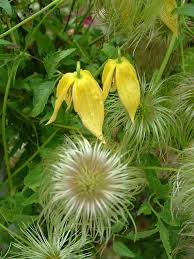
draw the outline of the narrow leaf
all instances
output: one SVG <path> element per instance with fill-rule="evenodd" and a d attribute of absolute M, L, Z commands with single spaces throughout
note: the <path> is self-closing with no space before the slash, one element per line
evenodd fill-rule
<path fill-rule="evenodd" d="M 113 244 L 113 250 L 118 254 L 121 256 L 123 256 L 133 258 L 135 257 L 135 255 L 125 244 L 120 241 L 114 241 Z"/>
<path fill-rule="evenodd" d="M 158 219 L 157 226 L 158 230 L 160 234 L 160 238 L 162 242 L 167 255 L 169 259 L 171 259 L 172 258 L 170 254 L 171 254 L 171 247 L 169 237 L 169 233 L 167 229 L 163 223 L 160 219 Z"/>

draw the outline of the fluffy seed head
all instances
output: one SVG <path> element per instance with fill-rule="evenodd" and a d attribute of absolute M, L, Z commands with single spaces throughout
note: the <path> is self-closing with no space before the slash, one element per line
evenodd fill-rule
<path fill-rule="evenodd" d="M 54 227 L 48 226 L 47 233 L 46 235 L 42 228 L 38 224 L 22 230 L 23 234 L 23 242 L 19 240 L 13 244 L 17 250 L 14 254 L 14 258 L 27 259 L 66 259 L 89 258 L 87 253 L 83 256 L 80 255 L 80 251 L 83 245 L 83 241 L 78 241 L 74 239 L 70 239 L 69 233 L 65 231 L 63 227 L 59 226 Z"/>
<path fill-rule="evenodd" d="M 127 151 L 134 155 L 140 154 L 140 151 L 155 147 L 158 149 L 162 150 L 163 147 L 170 142 L 172 130 L 176 128 L 176 118 L 173 113 L 173 111 L 170 107 L 170 98 L 161 91 L 164 87 L 164 81 L 156 85 L 152 81 L 148 84 L 142 79 L 141 88 L 141 99 L 139 109 L 136 115 L 134 123 L 131 122 L 128 115 L 120 104 L 117 96 L 115 95 L 108 99 L 106 103 L 106 109 L 107 111 L 105 123 L 105 128 L 107 139 L 110 134 L 110 128 L 114 131 L 119 131 L 119 129 L 124 129 L 125 135 L 124 134 L 123 147 L 124 151 Z"/>
<path fill-rule="evenodd" d="M 179 233 L 179 242 L 176 249 L 176 253 L 179 253 L 183 251 L 188 250 L 194 251 L 193 240 L 194 242 L 194 213 L 193 209 L 194 203 L 194 147 L 193 143 L 190 148 L 184 150 L 182 154 L 181 159 L 178 160 L 180 165 L 179 170 L 176 175 L 172 177 L 171 181 L 172 185 L 172 195 L 171 197 L 172 211 L 175 217 L 179 219 L 182 225 L 181 231 Z"/>
<path fill-rule="evenodd" d="M 178 173 L 173 177 L 172 178 L 173 187 L 172 196 L 172 204 L 173 212 L 180 215 L 188 220 L 188 219 L 194 221 L 194 214 L 193 210 L 194 202 L 194 146 L 183 151 L 183 156 L 180 161 L 181 166 L 180 167 Z"/>
<path fill-rule="evenodd" d="M 189 142 L 194 138 L 194 77 L 186 77 L 182 79 L 174 90 L 172 94 L 172 99 L 174 107 L 174 110 L 177 115 L 180 119 L 181 124 L 179 126 L 179 136 L 178 140 L 180 144 L 181 147 L 187 147 Z"/>
<path fill-rule="evenodd" d="M 133 193 L 138 190 L 139 183 L 135 178 L 135 174 L 133 170 L 129 171 L 127 165 L 121 162 L 121 157 L 117 154 L 113 154 L 104 148 L 101 143 L 91 144 L 85 139 L 74 141 L 68 140 L 66 144 L 58 151 L 54 162 L 50 167 L 50 171 L 44 184 L 42 196 L 44 200 L 45 210 L 45 214 L 49 215 L 54 220 L 58 217 L 62 218 L 63 222 L 68 224 L 73 231 L 82 230 L 82 235 L 87 234 L 94 238 L 98 237 L 102 241 L 103 238 L 108 239 L 110 235 L 112 223 L 116 223 L 120 220 L 125 220 L 128 213 L 128 205 L 131 204 L 130 199 Z"/>

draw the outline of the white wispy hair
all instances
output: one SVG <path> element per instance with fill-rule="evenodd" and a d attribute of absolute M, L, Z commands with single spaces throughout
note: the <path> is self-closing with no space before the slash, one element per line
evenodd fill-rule
<path fill-rule="evenodd" d="M 141 99 L 139 109 L 136 115 L 134 124 L 132 123 L 129 117 L 127 112 L 121 104 L 119 99 L 117 95 L 110 96 L 112 97 L 107 100 L 106 105 L 106 109 L 105 132 L 107 136 L 110 135 L 110 128 L 112 129 L 119 128 L 124 130 L 124 136 L 122 141 L 124 150 L 128 150 L 130 154 L 136 156 L 141 153 L 142 150 L 146 150 L 154 148 L 161 150 L 171 142 L 172 133 L 177 127 L 177 119 L 173 109 L 171 107 L 171 97 L 164 94 L 165 81 L 155 84 L 153 80 L 148 84 L 143 77 L 141 84 Z"/>
<path fill-rule="evenodd" d="M 178 140 L 180 144 L 181 148 L 186 148 L 188 144 L 194 137 L 194 77 L 190 75 L 187 75 L 182 78 L 179 83 L 175 88 L 172 95 L 173 99 L 172 99 L 174 107 L 174 109 L 181 122 L 179 126 L 179 136 Z"/>
<path fill-rule="evenodd" d="M 122 221 L 126 222 L 129 215 L 130 217 L 129 207 L 134 194 L 139 191 L 142 184 L 136 176 L 136 172 L 121 161 L 121 156 L 117 153 L 113 154 L 101 143 L 90 144 L 87 139 L 78 139 L 73 141 L 67 138 L 66 143 L 55 153 L 55 163 L 48 163 L 50 168 L 44 180 L 43 192 L 41 196 L 43 200 L 44 208 L 44 214 L 49 216 L 54 222 L 59 216 L 65 224 L 67 223 L 70 229 L 76 232 L 81 230 L 82 236 L 88 235 L 93 239 L 98 238 L 99 241 L 106 240 L 110 237 L 112 224 Z"/>
<path fill-rule="evenodd" d="M 192 142 L 190 147 L 183 151 L 179 160 L 179 169 L 176 175 L 171 178 L 172 189 L 171 200 L 172 214 L 180 221 L 181 229 L 179 233 L 179 241 L 175 250 L 175 253 L 180 253 L 185 251 L 189 249 L 193 250 L 194 248 L 193 244 L 194 236 L 194 210 L 193 212 L 194 204 L 194 146 Z"/>
<path fill-rule="evenodd" d="M 179 215 L 180 215 L 185 218 L 185 220 L 194 221 L 194 213 L 193 209 L 194 203 L 194 147 L 189 147 L 191 148 L 185 149 L 182 153 L 182 157 L 179 163 L 180 163 L 180 167 L 176 175 L 172 177 L 171 181 L 173 186 L 172 193 L 172 207 L 174 214 Z"/>
<path fill-rule="evenodd" d="M 78 259 L 78 258 L 82 259 L 89 258 L 89 254 L 81 255 L 81 249 L 84 245 L 83 241 L 77 240 L 76 238 L 72 239 L 68 232 L 60 225 L 55 226 L 47 225 L 47 232 L 45 235 L 44 231 L 39 224 L 31 225 L 30 227 L 22 229 L 23 235 L 23 242 L 19 240 L 12 245 L 17 249 L 14 253 L 14 258 L 27 259 L 68 259 Z"/>
<path fill-rule="evenodd" d="M 125 38 L 125 44 L 127 43 L 134 46 L 138 45 L 139 41 L 147 35 L 149 35 L 149 38 L 147 42 L 152 38 L 154 34 L 158 34 L 158 31 L 162 24 L 159 21 L 159 15 L 163 5 L 164 0 L 157 0 L 153 1 L 145 0 L 119 0 L 121 1 L 113 0 L 95 0 L 95 9 L 97 14 L 97 18 L 101 23 L 101 24 L 106 26 L 106 33 L 109 37 L 113 35 L 121 36 L 119 38 Z"/>

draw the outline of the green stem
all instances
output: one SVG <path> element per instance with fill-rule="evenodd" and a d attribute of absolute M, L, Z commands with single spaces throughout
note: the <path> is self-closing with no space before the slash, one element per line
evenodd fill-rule
<path fill-rule="evenodd" d="M 59 1 L 52 9 L 47 12 L 38 24 L 33 30 L 30 36 L 30 38 L 28 42 L 26 44 L 24 51 L 26 51 L 26 50 L 30 44 L 31 44 L 33 40 L 33 36 L 38 30 L 41 25 L 44 21 L 55 9 L 59 7 L 59 6 L 62 2 Z M 36 59 L 41 62 L 43 62 L 39 59 Z"/>
<path fill-rule="evenodd" d="M 54 131 L 49 137 L 37 150 L 32 156 L 27 159 L 25 163 L 20 166 L 20 167 L 15 170 L 11 176 L 11 178 L 15 177 L 18 173 L 26 167 L 29 163 L 30 162 L 40 153 L 41 149 L 45 147 L 53 138 L 60 129 L 58 129 Z"/>
<path fill-rule="evenodd" d="M 81 78 L 80 69 L 80 61 L 77 61 L 76 70 L 78 79 L 79 78 Z"/>
<path fill-rule="evenodd" d="M 117 48 L 118 56 L 118 63 L 121 63 L 121 51 L 120 47 Z"/>
<path fill-rule="evenodd" d="M 99 36 L 90 42 L 89 45 L 90 46 L 94 44 L 100 40 L 104 38 L 104 34 L 103 34 Z"/>
<path fill-rule="evenodd" d="M 142 169 L 158 170 L 165 171 L 177 171 L 177 168 L 165 167 L 161 167 L 149 166 L 147 167 L 143 167 Z"/>
<path fill-rule="evenodd" d="M 177 38 L 176 34 L 173 34 L 168 48 L 163 60 L 163 61 L 159 70 L 155 79 L 155 83 L 158 84 L 161 79 L 164 71 L 166 67 L 172 53 L 174 48 L 175 43 Z"/>
<path fill-rule="evenodd" d="M 7 173 L 9 186 L 10 192 L 11 194 L 13 191 L 13 186 L 11 178 L 11 173 L 9 157 L 8 152 L 8 147 L 6 137 L 6 116 L 7 104 L 9 92 L 11 85 L 13 74 L 13 67 L 9 76 L 5 91 L 4 100 L 3 99 L 2 117 L 2 137 L 4 152 L 4 156 L 6 167 L 6 171 Z"/>
<path fill-rule="evenodd" d="M 31 16 L 22 21 L 16 25 L 0 35 L 0 39 L 8 35 L 17 29 L 30 21 L 44 12 L 50 8 L 54 5 L 63 0 L 55 0 L 43 8 L 42 9 Z"/>

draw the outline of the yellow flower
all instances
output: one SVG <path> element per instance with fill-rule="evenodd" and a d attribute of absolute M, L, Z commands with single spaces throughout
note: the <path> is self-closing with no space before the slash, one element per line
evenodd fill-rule
<path fill-rule="evenodd" d="M 177 15 L 173 15 L 171 14 L 172 12 L 177 6 L 176 0 L 165 0 L 164 3 L 160 16 L 160 18 L 172 32 L 176 35 L 178 34 L 178 20 Z"/>
<path fill-rule="evenodd" d="M 98 138 L 103 141 L 102 129 L 104 118 L 104 108 L 103 95 L 102 91 L 100 87 L 89 71 L 85 70 L 79 70 L 79 72 L 69 73 L 64 74 L 60 80 L 57 86 L 56 96 L 56 100 L 53 114 L 47 124 L 49 124 L 55 121 L 59 110 L 64 100 L 69 108 L 73 101 L 74 109 L 79 115 L 85 127 L 89 130 Z"/>
<path fill-rule="evenodd" d="M 134 122 L 134 118 L 138 107 L 140 103 L 140 87 L 136 72 L 134 68 L 130 63 L 125 57 L 121 57 L 117 59 L 109 59 L 105 65 L 104 68 L 102 76 L 103 89 L 103 93 L 104 99 L 106 99 L 110 91 L 113 91 L 117 89 L 119 97 L 122 103 L 126 109 L 130 117 L 132 122 Z"/>

